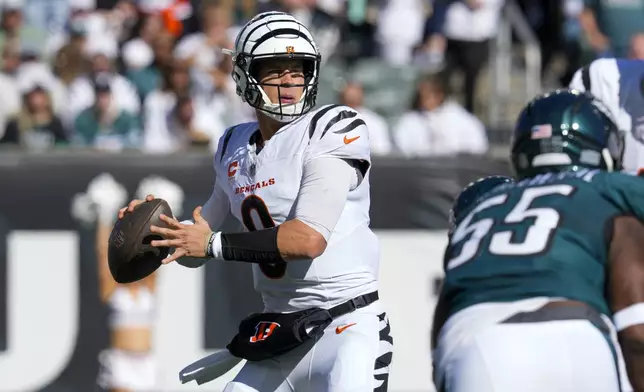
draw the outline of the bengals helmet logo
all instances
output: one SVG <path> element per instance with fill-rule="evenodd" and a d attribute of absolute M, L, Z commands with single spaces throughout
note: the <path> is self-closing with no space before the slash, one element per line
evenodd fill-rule
<path fill-rule="evenodd" d="M 256 327 L 255 335 L 250 338 L 250 343 L 254 343 L 266 340 L 273 333 L 276 328 L 280 327 L 279 323 L 271 322 L 260 322 Z"/>

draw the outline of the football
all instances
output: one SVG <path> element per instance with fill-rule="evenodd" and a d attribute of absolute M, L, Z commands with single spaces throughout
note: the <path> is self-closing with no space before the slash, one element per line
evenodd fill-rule
<path fill-rule="evenodd" d="M 132 212 L 126 213 L 124 217 L 116 222 L 109 237 L 108 252 L 108 262 L 110 271 L 115 281 L 119 283 L 129 283 L 140 280 L 148 276 L 161 266 L 161 262 L 169 253 L 170 248 L 157 248 L 150 245 L 151 241 L 164 239 L 159 235 L 151 232 L 150 226 L 168 227 L 159 217 L 163 214 L 173 216 L 170 206 L 164 199 L 155 199 L 148 202 L 144 202 L 135 207 Z"/>

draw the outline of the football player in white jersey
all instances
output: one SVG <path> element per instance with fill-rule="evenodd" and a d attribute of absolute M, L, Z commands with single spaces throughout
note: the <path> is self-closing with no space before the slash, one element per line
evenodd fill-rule
<path fill-rule="evenodd" d="M 644 61 L 635 59 L 602 58 L 594 61 L 578 70 L 573 77 L 569 87 L 577 90 L 590 92 L 604 103 L 610 111 L 613 118 L 625 137 L 625 148 L 623 162 L 624 170 L 631 173 L 644 173 Z"/>
<path fill-rule="evenodd" d="M 227 130 L 221 139 L 214 160 L 216 182 L 210 199 L 193 213 L 193 222 L 179 222 L 171 217 L 163 217 L 170 228 L 151 227 L 165 240 L 152 241 L 152 246 L 168 246 L 176 249 L 163 263 L 175 261 L 187 266 L 222 260 L 253 263 L 255 288 L 261 293 L 265 305 L 264 314 L 251 316 L 240 323 L 240 332 L 228 347 L 232 354 L 249 360 L 224 391 L 386 391 L 392 348 L 388 319 L 378 298 L 379 244 L 369 225 L 370 194 L 369 189 L 370 158 L 368 129 L 358 113 L 346 106 L 330 105 L 314 110 L 321 57 L 309 30 L 290 15 L 278 11 L 258 14 L 240 30 L 232 51 L 233 73 L 238 95 L 256 110 L 258 122 L 240 124 Z M 244 232 L 232 233 L 218 231 L 229 211 L 247 228 Z M 142 201 L 135 200 L 119 212 L 121 216 Z"/>

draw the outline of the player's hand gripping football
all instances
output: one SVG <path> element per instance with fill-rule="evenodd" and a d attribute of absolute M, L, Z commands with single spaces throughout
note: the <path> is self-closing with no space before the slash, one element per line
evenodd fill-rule
<path fill-rule="evenodd" d="M 205 251 L 208 239 L 212 232 L 207 221 L 201 215 L 202 206 L 198 206 L 193 212 L 194 224 L 183 224 L 174 218 L 161 214 L 159 218 L 170 227 L 164 228 L 152 225 L 149 230 L 162 236 L 165 240 L 155 240 L 150 243 L 155 247 L 170 247 L 176 250 L 162 261 L 163 264 L 167 264 L 185 256 L 201 258 L 206 256 Z"/>
<path fill-rule="evenodd" d="M 118 219 L 122 219 L 128 211 L 129 212 L 133 212 L 134 208 L 138 205 L 144 202 L 148 202 L 153 200 L 156 198 L 152 195 L 150 194 L 146 196 L 145 200 L 135 199 L 129 202 L 127 206 L 120 209 L 118 213 Z"/>

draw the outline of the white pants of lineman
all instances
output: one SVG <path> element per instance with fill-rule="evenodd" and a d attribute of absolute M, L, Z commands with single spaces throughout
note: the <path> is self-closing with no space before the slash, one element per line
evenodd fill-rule
<path fill-rule="evenodd" d="M 614 329 L 610 339 L 588 320 L 563 320 L 528 323 L 500 323 L 504 320 L 520 312 L 531 312 L 540 308 L 552 299 L 546 298 L 533 298 L 509 303 L 489 303 L 476 305 L 453 314 L 442 329 L 434 355 L 435 371 L 435 384 L 445 392 L 604 392 L 620 392 L 620 383 L 626 392 L 628 388 L 620 352 L 615 344 Z M 618 361 L 621 368 L 618 375 Z M 608 326 L 612 327 L 607 317 Z"/>
<path fill-rule="evenodd" d="M 393 347 L 388 318 L 382 308 L 379 300 L 368 306 L 337 318 L 331 324 L 319 340 L 305 344 L 277 358 L 256 362 L 247 362 L 232 382 L 228 383 L 223 392 L 363 392 L 367 391 L 386 392 Z"/>

